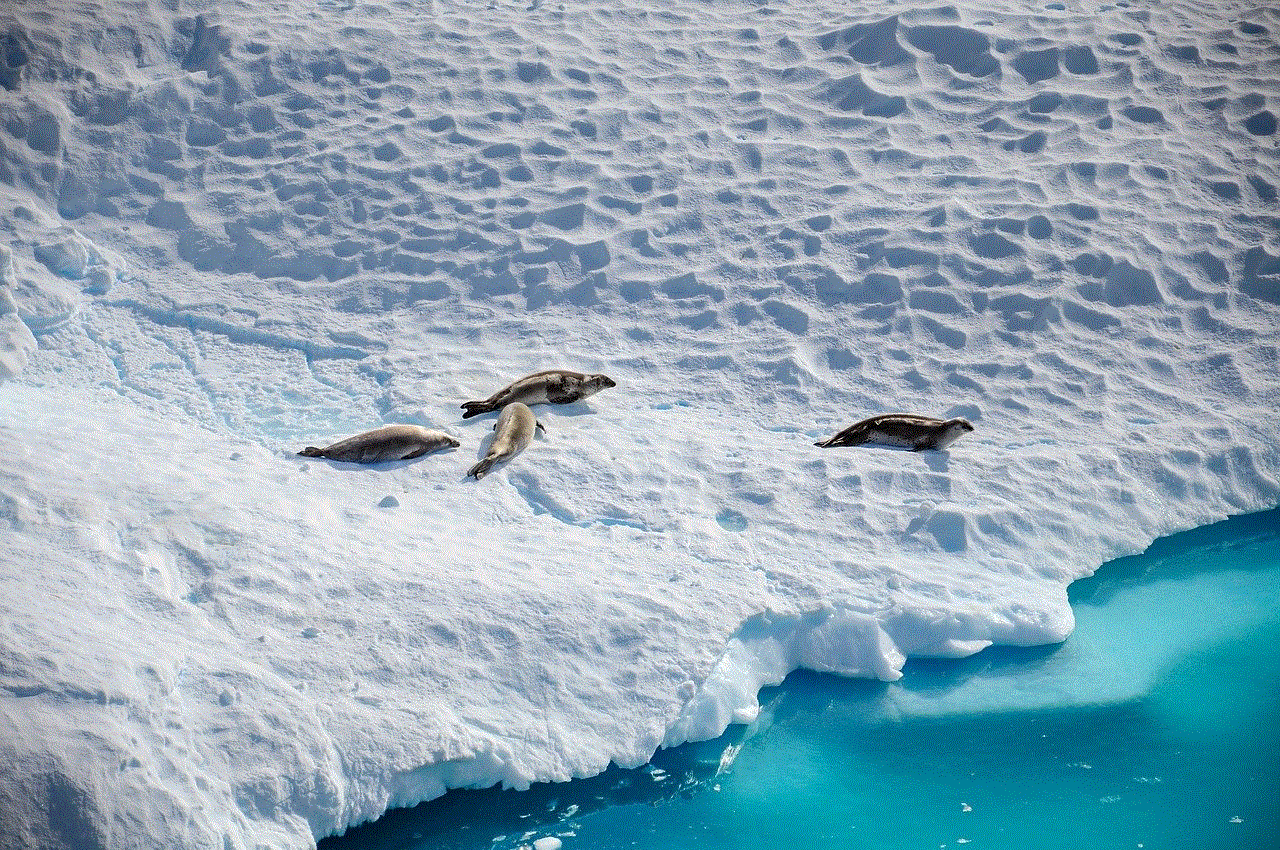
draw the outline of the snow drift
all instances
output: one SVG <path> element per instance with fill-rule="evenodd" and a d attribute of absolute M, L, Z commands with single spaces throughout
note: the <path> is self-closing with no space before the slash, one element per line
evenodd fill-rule
<path fill-rule="evenodd" d="M 47 11 L 40 2 L 13 2 L 0 12 L 0 416 L 0 799 L 6 847 L 294 847 L 455 786 L 565 779 L 645 761 L 660 745 L 713 736 L 756 712 L 756 690 L 798 666 L 891 680 L 909 655 L 960 656 L 990 645 L 1059 642 L 1073 625 L 1065 585 L 1160 534 L 1280 503 L 1276 116 L 1280 18 L 1219 1 L 1198 6 L 747 4 L 375 3 L 120 3 Z M 619 385 L 575 406 L 538 408 L 548 434 L 483 482 L 463 481 L 493 419 L 461 420 L 459 403 L 551 366 L 607 373 Z M 895 410 L 969 418 L 978 428 L 945 453 L 816 449 L 811 442 L 865 416 Z M 298 447 L 394 421 L 447 429 L 463 447 L 416 461 L 362 469 L 295 457 Z"/>

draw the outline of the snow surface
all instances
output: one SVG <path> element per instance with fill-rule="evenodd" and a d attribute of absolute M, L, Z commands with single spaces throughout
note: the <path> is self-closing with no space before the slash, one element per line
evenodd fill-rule
<path fill-rule="evenodd" d="M 1164 533 L 1279 504 L 1280 304 L 1279 14 L 1229 3 L 986 3 L 624 2 L 85 2 L 9 1 L 0 22 L 0 506 L 0 810 L 6 847 L 291 848 L 455 786 L 561 780 L 645 761 L 660 745 L 713 736 L 758 712 L 756 690 L 798 666 L 893 680 L 907 656 L 962 656 L 990 645 L 1059 642 L 1073 626 L 1065 585 Z M 536 409 L 549 433 L 482 483 L 462 479 L 488 436 L 492 416 L 462 422 L 458 406 L 527 373 L 556 366 L 609 374 L 619 385 L 576 405 Z M 817 449 L 811 443 L 860 418 L 893 410 L 969 418 L 978 428 L 944 453 Z M 462 449 L 368 469 L 301 459 L 295 450 L 394 421 L 446 429 Z"/>

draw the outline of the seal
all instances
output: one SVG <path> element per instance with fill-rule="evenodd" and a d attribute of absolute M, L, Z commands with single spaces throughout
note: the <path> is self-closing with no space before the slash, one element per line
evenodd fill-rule
<path fill-rule="evenodd" d="M 512 402 L 503 408 L 494 426 L 495 435 L 489 447 L 485 457 L 468 470 L 467 475 L 473 476 L 478 480 L 486 475 L 495 463 L 515 455 L 528 446 L 534 435 L 536 429 L 543 428 L 530 408 L 522 402 Z"/>
<path fill-rule="evenodd" d="M 382 427 L 347 438 L 322 448 L 309 446 L 298 452 L 299 456 L 327 458 L 331 460 L 356 463 L 374 463 L 417 458 L 430 452 L 460 445 L 458 440 L 441 431 L 431 430 L 416 425 L 396 424 Z"/>
<path fill-rule="evenodd" d="M 814 443 L 820 447 L 832 447 L 855 446 L 867 443 L 910 448 L 914 451 L 944 449 L 964 434 L 975 430 L 971 423 L 961 417 L 944 420 L 911 414 L 883 414 L 868 418 L 844 429 L 828 439 Z"/>
<path fill-rule="evenodd" d="M 544 403 L 557 404 L 566 404 L 582 400 L 604 389 L 617 386 L 613 380 L 602 374 L 586 374 L 565 370 L 554 369 L 530 374 L 508 385 L 485 400 L 469 401 L 462 404 L 464 419 L 499 409 L 514 402 L 519 402 L 527 405 Z"/>

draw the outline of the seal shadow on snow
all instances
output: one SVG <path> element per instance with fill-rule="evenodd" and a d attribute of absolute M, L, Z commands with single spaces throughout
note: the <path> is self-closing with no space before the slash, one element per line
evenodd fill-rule
<path fill-rule="evenodd" d="M 582 401 L 565 404 L 553 405 L 538 404 L 535 413 L 541 423 L 544 418 L 551 422 L 560 417 L 576 417 L 590 415 L 594 415 L 598 413 L 588 402 Z M 467 429 L 480 422 L 490 422 L 489 428 L 492 429 L 492 424 L 501 413 L 501 409 L 490 411 L 465 419 L 460 417 L 451 424 L 461 429 Z"/>
<path fill-rule="evenodd" d="M 871 450 L 901 453 L 920 457 L 931 471 L 943 473 L 948 472 L 951 455 L 950 449 L 929 449 L 917 451 L 905 446 L 894 446 L 868 442 L 854 446 L 840 446 L 824 450 L 828 452 L 837 452 L 841 450 Z"/>
<path fill-rule="evenodd" d="M 302 464 L 323 463 L 333 469 L 348 472 L 362 472 L 381 473 L 407 467 L 438 455 L 447 455 L 457 451 L 456 447 L 444 447 L 414 458 L 368 463 L 358 463 L 347 461 L 341 461 L 319 456 L 305 456 L 289 451 L 288 455 L 295 458 Z"/>

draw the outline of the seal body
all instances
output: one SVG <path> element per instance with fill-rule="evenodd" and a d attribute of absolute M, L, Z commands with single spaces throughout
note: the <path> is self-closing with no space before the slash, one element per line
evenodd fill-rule
<path fill-rule="evenodd" d="M 461 445 L 458 440 L 440 431 L 430 430 L 417 425 L 397 424 L 382 427 L 350 437 L 323 448 L 310 446 L 297 453 L 302 456 L 326 458 L 337 461 L 360 463 L 374 463 L 416 458 L 433 451 Z"/>
<path fill-rule="evenodd" d="M 506 405 L 517 402 L 527 405 L 544 403 L 557 404 L 567 404 L 584 399 L 604 389 L 617 386 L 613 380 L 602 374 L 586 374 L 565 370 L 547 370 L 523 377 L 500 390 L 485 400 L 469 401 L 462 404 L 464 419 L 502 408 Z"/>
<path fill-rule="evenodd" d="M 910 414 L 883 414 L 871 417 L 846 428 L 826 440 L 814 444 L 820 447 L 831 447 L 854 446 L 868 443 L 909 448 L 915 451 L 944 449 L 961 436 L 974 430 L 973 426 L 962 417 L 945 420 Z"/>
<path fill-rule="evenodd" d="M 542 427 L 529 407 L 522 402 L 512 402 L 503 408 L 494 427 L 495 435 L 484 458 L 467 471 L 467 475 L 474 476 L 477 480 L 485 476 L 495 463 L 515 455 L 528 446 L 532 439 L 536 429 Z"/>

